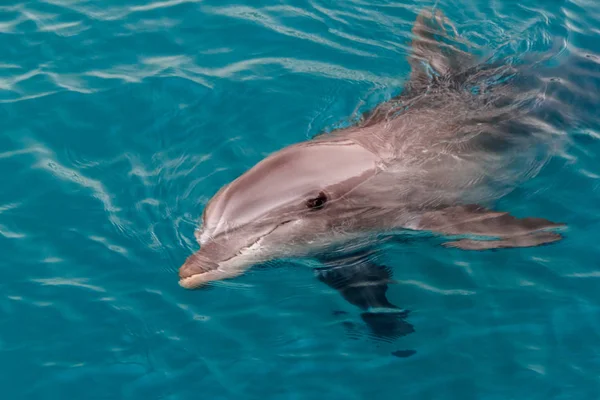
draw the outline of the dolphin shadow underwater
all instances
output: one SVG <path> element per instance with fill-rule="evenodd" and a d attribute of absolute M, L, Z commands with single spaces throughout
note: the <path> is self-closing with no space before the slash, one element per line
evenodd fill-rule
<path fill-rule="evenodd" d="M 269 156 L 217 192 L 204 209 L 201 225 L 194 233 L 201 247 L 179 269 L 180 285 L 190 290 L 212 281 L 235 278 L 254 265 L 279 258 L 308 257 L 322 261 L 322 267 L 314 269 L 317 279 L 340 293 L 346 301 L 361 310 L 362 320 L 376 337 L 395 338 L 412 332 L 414 327 L 405 320 L 408 313 L 390 302 L 386 294 L 392 275 L 390 269 L 373 262 L 358 250 L 346 255 L 329 252 L 331 247 L 383 232 L 420 231 L 451 238 L 444 246 L 468 251 L 531 247 L 554 243 L 563 238 L 555 229 L 565 225 L 536 217 L 519 218 L 487 206 L 535 175 L 561 143 L 563 135 L 548 122 L 549 116 L 561 118 L 560 111 L 544 109 L 544 86 L 529 70 L 510 63 L 483 62 L 460 47 L 458 39 L 448 33 L 445 24 L 452 26 L 442 13 L 423 10 L 413 24 L 411 50 L 409 56 L 410 76 L 401 94 L 363 114 L 358 123 L 287 147 Z M 395 355 L 411 355 L 412 350 Z"/>

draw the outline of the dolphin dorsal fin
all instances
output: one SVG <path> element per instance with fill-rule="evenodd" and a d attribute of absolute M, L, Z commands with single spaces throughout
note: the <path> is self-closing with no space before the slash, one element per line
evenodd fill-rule
<path fill-rule="evenodd" d="M 423 10 L 417 17 L 412 30 L 413 39 L 411 43 L 411 53 L 409 60 L 412 69 L 410 79 L 412 86 L 427 85 L 435 75 L 440 76 L 457 73 L 465 67 L 472 63 L 472 55 L 458 48 L 457 30 L 448 18 L 440 11 Z M 452 28 L 454 36 L 448 35 L 445 24 Z"/>

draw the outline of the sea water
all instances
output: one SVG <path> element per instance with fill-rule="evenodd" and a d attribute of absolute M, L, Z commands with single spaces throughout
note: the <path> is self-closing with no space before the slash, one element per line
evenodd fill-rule
<path fill-rule="evenodd" d="M 0 5 L 0 391 L 1 399 L 503 399 L 600 399 L 600 115 L 600 3 L 596 1 L 492 0 L 393 1 L 389 0 L 237 0 L 3 0 Z M 217 190 L 273 151 L 351 123 L 353 116 L 399 93 L 409 74 L 410 29 L 421 8 L 434 6 L 443 11 L 480 54 L 510 53 L 517 59 L 541 53 L 562 83 L 578 124 L 564 133 L 567 145 L 535 177 L 496 203 L 495 209 L 567 223 L 563 242 L 535 248 L 477 252 L 443 248 L 436 237 L 385 245 L 385 263 L 395 274 L 388 298 L 411 312 L 408 319 L 415 331 L 390 343 L 369 337 L 356 310 L 335 291 L 318 282 L 304 260 L 289 260 L 270 267 L 254 268 L 240 277 L 205 290 L 187 292 L 178 285 L 177 268 L 198 247 L 193 234 L 205 204 Z"/>

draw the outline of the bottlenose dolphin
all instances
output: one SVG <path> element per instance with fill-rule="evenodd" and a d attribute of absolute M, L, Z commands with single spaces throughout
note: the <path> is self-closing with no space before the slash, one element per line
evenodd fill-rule
<path fill-rule="evenodd" d="M 187 259 L 179 271 L 180 285 L 186 288 L 195 288 L 211 281 L 236 277 L 255 264 L 279 258 L 318 255 L 325 265 L 316 272 L 319 280 L 340 291 L 344 298 L 364 311 L 363 318 L 375 331 L 380 327 L 378 310 L 400 310 L 388 301 L 386 292 L 391 275 L 389 268 L 373 264 L 365 257 L 354 255 L 341 261 L 326 250 L 331 246 L 379 232 L 394 232 L 400 230 L 425 231 L 457 237 L 444 245 L 460 249 L 475 250 L 537 246 L 561 240 L 561 234 L 549 230 L 563 225 L 540 218 L 519 218 L 486 206 L 538 172 L 560 140 L 558 134 L 548 127 L 538 113 L 542 89 L 532 84 L 517 66 L 504 63 L 483 63 L 461 48 L 458 39 L 448 34 L 445 25 L 451 25 L 442 13 L 425 10 L 418 15 L 412 30 L 413 37 L 409 59 L 411 75 L 402 93 L 363 115 L 361 121 L 347 128 L 316 136 L 310 140 L 287 147 L 267 157 L 216 193 L 203 211 L 201 227 L 195 233 L 201 248 Z"/>

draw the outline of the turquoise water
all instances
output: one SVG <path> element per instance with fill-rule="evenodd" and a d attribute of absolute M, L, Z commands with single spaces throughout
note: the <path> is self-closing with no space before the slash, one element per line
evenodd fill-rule
<path fill-rule="evenodd" d="M 399 92 L 407 78 L 410 29 L 419 10 L 435 2 L 375 0 L 326 1 L 322 0 L 249 1 L 245 4 L 213 0 L 43 0 L 4 0 L 0 6 L 0 168 L 2 187 L 0 194 L 0 387 L 3 399 L 394 399 L 600 399 L 600 247 L 596 240 L 600 227 L 600 118 L 597 114 L 600 96 L 600 3 L 589 0 L 567 1 L 436 1 L 462 34 L 485 50 L 525 57 L 538 51 L 550 56 L 547 62 L 562 87 L 564 105 L 573 107 L 578 124 L 566 133 L 568 145 L 544 167 L 539 175 L 496 203 L 497 208 L 521 216 L 535 216 L 568 223 L 564 241 L 549 246 L 488 252 L 469 252 L 443 248 L 435 238 L 386 245 L 385 260 L 398 283 L 389 288 L 390 300 L 408 309 L 414 332 L 390 343 L 366 335 L 357 312 L 334 291 L 317 281 L 301 259 L 260 268 L 208 290 L 186 291 L 178 285 L 177 269 L 198 246 L 192 234 L 206 202 L 221 187 L 271 152 L 348 123 L 357 109 L 370 108 Z M 410 357 L 394 357 L 391 352 L 413 350 Z"/>

